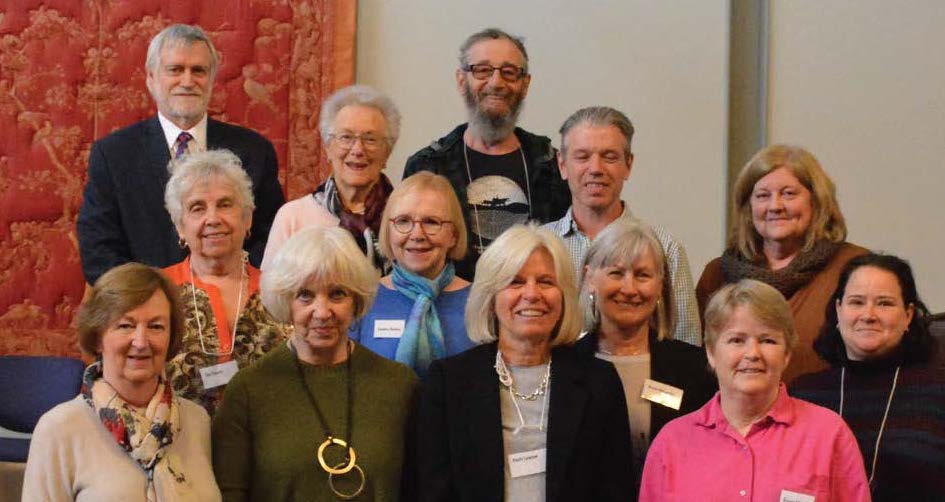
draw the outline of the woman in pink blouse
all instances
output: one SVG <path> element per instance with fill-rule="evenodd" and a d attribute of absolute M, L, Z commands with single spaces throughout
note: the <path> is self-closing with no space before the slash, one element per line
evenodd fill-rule
<path fill-rule="evenodd" d="M 774 288 L 758 281 L 747 279 L 721 288 L 710 300 L 705 315 L 705 341 L 708 359 L 719 380 L 719 393 L 699 410 L 674 420 L 665 426 L 653 442 L 646 459 L 640 495 L 640 501 L 785 501 L 870 501 L 870 495 L 862 460 L 855 438 L 839 416 L 827 409 L 790 397 L 781 381 L 782 374 L 790 360 L 796 337 L 791 311 L 783 296 Z"/>

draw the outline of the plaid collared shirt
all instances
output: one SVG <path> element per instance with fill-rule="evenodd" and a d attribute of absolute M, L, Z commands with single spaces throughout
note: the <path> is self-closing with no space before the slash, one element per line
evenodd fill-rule
<path fill-rule="evenodd" d="M 684 247 L 662 226 L 651 226 L 662 246 L 667 261 L 677 312 L 677 324 L 674 339 L 698 346 L 702 346 L 702 333 L 697 301 L 689 263 Z M 561 219 L 544 225 L 562 238 L 570 254 L 577 278 L 582 277 L 582 265 L 591 243 L 590 239 L 578 229 L 573 219 L 571 207 Z M 625 203 L 624 209 L 618 220 L 642 221 L 633 216 Z"/>

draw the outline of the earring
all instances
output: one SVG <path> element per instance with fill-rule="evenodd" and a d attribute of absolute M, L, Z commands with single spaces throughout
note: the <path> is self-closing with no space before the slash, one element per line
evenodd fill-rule
<path fill-rule="evenodd" d="M 596 296 L 594 292 L 590 292 L 588 293 L 590 308 L 590 320 L 592 324 L 596 327 L 596 326 L 600 319 L 600 312 Z"/>
<path fill-rule="evenodd" d="M 181 249 L 187 249 L 188 246 L 186 241 L 181 237 L 180 237 L 178 241 L 178 244 Z"/>

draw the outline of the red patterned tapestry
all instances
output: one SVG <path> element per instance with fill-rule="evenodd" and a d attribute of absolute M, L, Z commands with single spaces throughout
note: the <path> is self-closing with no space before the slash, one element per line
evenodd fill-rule
<path fill-rule="evenodd" d="M 279 158 L 280 179 L 289 200 L 313 189 L 329 170 L 321 151 L 317 126 L 320 103 L 333 90 L 353 82 L 356 0 L 247 0 L 207 2 L 176 0 L 1 0 L 0 5 L 0 354 L 78 355 L 73 319 L 85 288 L 79 260 L 75 223 L 81 201 L 91 143 L 112 131 L 153 115 L 156 111 L 145 85 L 144 62 L 148 41 L 163 28 L 176 22 L 202 25 L 218 48 L 222 59 L 210 103 L 211 117 L 255 129 L 272 140 Z"/>

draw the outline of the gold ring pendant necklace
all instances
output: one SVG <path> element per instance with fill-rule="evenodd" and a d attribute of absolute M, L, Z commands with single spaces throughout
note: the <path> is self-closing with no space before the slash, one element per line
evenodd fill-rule
<path fill-rule="evenodd" d="M 356 464 L 356 452 L 351 444 L 352 430 L 353 400 L 353 374 L 351 370 L 351 346 L 349 341 L 347 347 L 346 371 L 347 389 L 347 409 L 345 437 L 335 437 L 329 427 L 326 419 L 311 390 L 305 381 L 302 365 L 294 346 L 290 344 L 292 351 L 295 355 L 295 360 L 301 384 L 308 398 L 327 437 L 318 447 L 316 456 L 319 466 L 329 475 L 328 480 L 329 488 L 340 500 L 353 500 L 362 493 L 366 483 L 366 478 L 363 469 Z M 361 480 L 358 487 L 353 493 L 345 493 L 338 490 L 334 484 L 334 477 L 344 475 L 352 471 L 357 472 Z M 331 465 L 325 458 L 326 451 L 333 447 L 339 447 L 345 450 L 345 458 L 341 462 Z"/>

